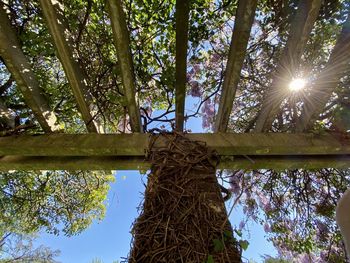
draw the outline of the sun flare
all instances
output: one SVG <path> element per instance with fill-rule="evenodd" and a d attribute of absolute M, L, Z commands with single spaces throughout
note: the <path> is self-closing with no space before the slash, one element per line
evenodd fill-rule
<path fill-rule="evenodd" d="M 306 85 L 306 81 L 305 80 L 300 78 L 295 78 L 297 79 L 293 79 L 289 84 L 289 90 L 294 91 L 294 92 L 302 90 L 305 86 Z"/>

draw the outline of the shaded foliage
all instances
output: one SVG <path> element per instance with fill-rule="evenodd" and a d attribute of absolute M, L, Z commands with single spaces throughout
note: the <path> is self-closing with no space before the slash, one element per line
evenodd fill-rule
<path fill-rule="evenodd" d="M 145 130 L 150 125 L 162 123 L 166 125 L 173 122 L 174 104 L 174 76 L 175 54 L 174 1 L 130 1 L 125 1 L 125 10 L 130 34 L 139 103 Z M 87 83 L 95 105 L 97 114 L 106 132 L 126 132 L 129 128 L 125 102 L 121 85 L 120 71 L 105 2 L 96 0 L 84 1 L 62 1 L 63 13 L 65 17 L 69 36 L 72 40 L 75 54 L 88 77 Z M 192 96 L 196 102 L 193 108 L 187 110 L 187 120 L 193 117 L 203 116 L 203 128 L 210 129 L 216 112 L 232 33 L 237 5 L 237 1 L 225 1 L 191 0 L 188 61 L 188 94 Z M 252 128 L 264 94 L 269 84 L 288 35 L 291 19 L 294 15 L 298 1 L 293 0 L 275 1 L 260 1 L 258 8 L 249 43 L 247 56 L 241 74 L 241 79 L 234 104 L 230 126 L 233 131 L 246 131 Z M 65 128 L 65 132 L 84 132 L 85 128 L 77 111 L 71 91 L 55 52 L 50 35 L 42 17 L 40 6 L 37 1 L 12 1 L 7 4 L 9 16 L 19 35 L 23 49 L 30 59 L 34 70 L 49 101 L 59 118 L 60 125 Z M 311 83 L 326 63 L 349 6 L 347 1 L 324 1 L 299 68 Z M 307 91 L 303 94 L 286 98 L 273 124 L 272 131 L 283 131 L 294 128 L 295 119 L 299 116 L 303 99 L 309 95 Z M 33 117 L 13 83 L 1 95 L 6 104 L 22 122 Z M 326 111 L 327 116 L 321 115 L 319 120 L 328 129 L 331 125 L 329 116 L 346 116 L 342 113 L 337 115 L 339 108 L 330 106 L 331 113 Z M 6 68 L 2 67 L 0 72 L 3 86 L 9 78 Z M 336 104 L 338 98 L 334 96 L 330 103 Z"/>
<path fill-rule="evenodd" d="M 109 188 L 109 182 L 113 180 L 113 177 L 103 172 L 77 172 L 55 171 L 32 172 L 10 171 L 11 172 L 0 172 L 0 236 L 6 235 L 6 233 L 34 233 L 42 229 L 52 233 L 57 234 L 61 231 L 67 235 L 77 234 L 89 226 L 94 219 L 102 219 L 105 212 L 104 202 Z"/>
<path fill-rule="evenodd" d="M 335 209 L 337 201 L 350 184 L 350 174 L 348 170 L 344 171 L 332 169 L 323 169 L 314 171 L 296 170 L 278 172 L 274 171 L 255 171 L 247 172 L 241 171 L 229 172 L 222 176 L 228 179 L 234 196 L 243 207 L 243 211 L 246 217 L 240 224 L 240 228 L 244 228 L 249 219 L 255 221 L 263 225 L 266 234 L 284 258 L 301 262 L 342 262 L 345 256 L 345 252 L 341 237 L 335 222 Z"/>
<path fill-rule="evenodd" d="M 34 247 L 33 243 L 35 238 L 30 236 L 17 234 L 11 234 L 1 239 L 0 248 L 0 262 L 3 263 L 17 262 L 20 263 L 56 263 L 58 262 L 54 259 L 59 255 L 60 251 L 56 250 L 55 251 L 49 248 L 44 246 Z"/>

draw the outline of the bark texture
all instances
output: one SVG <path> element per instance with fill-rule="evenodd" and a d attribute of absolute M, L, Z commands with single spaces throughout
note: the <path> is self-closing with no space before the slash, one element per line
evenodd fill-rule
<path fill-rule="evenodd" d="M 241 262 L 241 254 L 236 241 L 233 237 L 231 225 L 228 220 L 223 198 L 216 177 L 215 169 L 217 162 L 216 155 L 207 148 L 203 143 L 190 141 L 181 134 L 163 134 L 152 138 L 166 137 L 168 144 L 163 148 L 153 148 L 151 143 L 149 158 L 152 164 L 152 169 L 149 175 L 141 214 L 134 224 L 132 232 L 133 236 L 133 246 L 129 256 L 129 262 L 170 262 L 213 262 L 217 263 L 224 262 Z"/>

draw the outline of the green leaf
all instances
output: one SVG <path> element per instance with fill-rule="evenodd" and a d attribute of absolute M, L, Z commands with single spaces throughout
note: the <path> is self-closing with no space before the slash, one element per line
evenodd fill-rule
<path fill-rule="evenodd" d="M 242 237 L 242 231 L 237 229 L 235 229 L 234 232 L 240 237 Z"/>
<path fill-rule="evenodd" d="M 206 261 L 206 263 L 214 263 L 214 260 L 212 255 L 208 255 L 208 257 Z"/>
<path fill-rule="evenodd" d="M 224 247 L 224 245 L 222 241 L 218 239 L 214 239 L 213 241 L 214 245 L 214 251 L 217 252 L 223 251 Z"/>
<path fill-rule="evenodd" d="M 233 235 L 231 231 L 227 230 L 224 231 L 224 237 L 226 241 L 227 237 L 229 239 L 233 238 Z"/>
<path fill-rule="evenodd" d="M 248 246 L 249 246 L 249 242 L 246 240 L 241 240 L 240 239 L 239 244 L 243 250 L 247 250 Z"/>

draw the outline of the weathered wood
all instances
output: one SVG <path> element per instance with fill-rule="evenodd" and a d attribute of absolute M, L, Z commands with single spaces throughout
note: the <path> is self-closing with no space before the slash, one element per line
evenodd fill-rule
<path fill-rule="evenodd" d="M 127 105 L 131 128 L 133 132 L 142 132 L 140 112 L 136 100 L 136 93 L 134 72 L 131 52 L 130 49 L 130 45 L 129 34 L 122 5 L 122 0 L 107 0 L 108 8 L 111 21 L 112 31 L 113 29 L 114 42 L 117 50 L 117 54 L 119 65 L 120 65 L 125 97 Z"/>
<path fill-rule="evenodd" d="M 144 171 L 150 169 L 151 163 L 145 162 L 144 157 L 102 156 L 51 156 L 2 156 L 0 159 L 0 170 L 4 171 L 11 170 L 140 170 Z M 350 167 L 350 156 L 346 155 L 335 156 L 331 155 L 317 156 L 312 156 L 245 156 L 223 157 L 218 165 L 218 169 L 272 169 L 276 170 L 293 169 L 314 169 L 329 168 L 346 169 Z"/>
<path fill-rule="evenodd" d="M 254 131 L 259 133 L 260 132 L 269 130 L 283 100 L 287 97 L 289 92 L 288 87 L 288 83 L 296 76 L 300 62 L 301 57 L 303 53 L 311 31 L 314 23 L 318 15 L 322 1 L 323 0 L 300 0 L 297 12 L 291 24 L 291 31 L 287 41 L 286 46 L 277 66 L 271 86 L 265 95 L 260 112 L 259 111 Z"/>
<path fill-rule="evenodd" d="M 17 86 L 23 95 L 25 102 L 32 111 L 37 120 L 45 132 L 51 132 L 56 130 L 59 128 L 56 124 L 56 117 L 54 113 L 50 108 L 46 99 L 43 94 L 43 91 L 40 89 L 39 84 L 28 60 L 21 49 L 20 44 L 15 32 L 12 27 L 3 5 L 0 1 L 0 55 L 5 63 L 7 68 L 11 73 L 16 82 Z"/>
<path fill-rule="evenodd" d="M 105 156 L 103 157 L 71 156 L 67 157 L 57 156 L 49 156 L 51 157 L 43 156 L 2 156 L 0 159 L 0 170 L 4 171 L 11 170 L 146 170 L 150 168 L 150 164 L 145 162 L 144 158 L 136 157 Z"/>
<path fill-rule="evenodd" d="M 312 88 L 310 95 L 304 102 L 302 113 L 296 124 L 296 132 L 302 132 L 308 130 L 315 120 L 325 107 L 333 92 L 338 85 L 340 80 L 344 75 L 346 71 L 350 69 L 350 13 L 347 19 L 343 26 L 341 33 L 331 54 L 326 66 L 319 75 Z"/>
<path fill-rule="evenodd" d="M 148 137 L 149 135 L 136 133 L 134 134 L 120 134 L 116 135 L 106 134 L 92 134 L 54 134 L 51 136 L 40 135 L 34 136 L 18 136 L 0 137 L 0 155 L 46 156 L 144 156 L 148 143 Z"/>
<path fill-rule="evenodd" d="M 0 137 L 0 156 L 9 155 L 34 156 L 140 156 L 144 156 L 148 146 L 151 134 L 135 134 L 62 134 L 40 135 L 17 135 L 5 137 Z M 337 137 L 330 134 L 325 135 L 305 134 L 284 134 L 280 133 L 254 134 L 249 133 L 239 134 L 226 134 L 222 133 L 208 134 L 185 134 L 190 139 L 205 142 L 209 148 L 215 150 L 220 156 L 243 156 L 247 155 L 262 156 L 285 155 L 345 155 L 350 154 L 350 138 L 343 138 L 340 142 Z M 155 147 L 162 147 L 164 144 L 164 139 L 160 138 L 155 142 Z"/>
<path fill-rule="evenodd" d="M 221 94 L 218 112 L 215 124 L 215 132 L 225 132 L 227 128 L 232 109 L 237 87 L 240 79 L 240 74 L 244 59 L 252 25 L 254 20 L 257 3 L 257 0 L 239 0 L 234 26 L 229 54 L 229 55 L 226 67 L 224 80 Z"/>
<path fill-rule="evenodd" d="M 58 56 L 61 62 L 67 78 L 72 90 L 80 112 L 89 132 L 98 132 L 99 128 L 94 121 L 94 114 L 92 111 L 91 97 L 88 91 L 87 84 L 87 78 L 84 73 L 78 62 L 73 55 L 73 49 L 70 43 L 70 39 L 68 35 L 68 30 L 65 26 L 65 22 L 63 17 L 60 12 L 59 2 L 54 0 L 40 0 L 40 2 L 45 19 L 57 51 Z"/>
<path fill-rule="evenodd" d="M 176 22 L 176 61 L 175 84 L 175 117 L 176 121 L 175 126 L 176 130 L 183 131 L 184 123 L 185 102 L 186 92 L 186 83 L 187 61 L 188 34 L 189 14 L 189 0 L 176 0 L 176 10 L 175 14 Z"/>
<path fill-rule="evenodd" d="M 303 169 L 309 170 L 312 169 L 333 168 L 342 169 L 346 169 L 350 168 L 350 156 L 346 155 L 335 156 L 331 155 L 318 156 L 302 156 L 289 156 L 256 156 L 236 157 L 232 160 L 223 158 L 219 164 L 218 168 L 225 169 L 230 169 L 234 170 L 239 169 L 267 169 L 280 170 Z"/>

